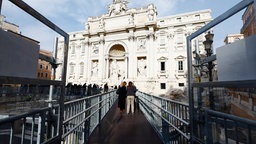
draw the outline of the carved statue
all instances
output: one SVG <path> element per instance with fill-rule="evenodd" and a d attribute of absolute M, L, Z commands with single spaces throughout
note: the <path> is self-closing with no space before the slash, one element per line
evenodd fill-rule
<path fill-rule="evenodd" d="M 113 0 L 113 4 L 109 5 L 108 9 L 110 17 L 112 15 L 117 15 L 121 13 L 122 12 L 126 11 L 128 9 L 127 6 L 127 1 L 123 0 Z"/>
<path fill-rule="evenodd" d="M 99 22 L 99 28 L 102 29 L 104 28 L 105 23 L 103 19 L 101 18 Z"/>
<path fill-rule="evenodd" d="M 138 75 L 141 76 L 146 76 L 146 69 L 147 67 L 146 62 L 142 57 L 142 59 L 138 61 Z"/>
<path fill-rule="evenodd" d="M 92 76 L 97 76 L 98 74 L 98 62 L 93 62 L 92 71 Z"/>

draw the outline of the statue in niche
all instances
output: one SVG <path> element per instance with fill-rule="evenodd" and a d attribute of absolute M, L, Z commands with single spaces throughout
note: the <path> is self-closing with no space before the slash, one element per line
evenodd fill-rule
<path fill-rule="evenodd" d="M 131 15 L 129 19 L 129 25 L 134 25 L 134 17 Z"/>
<path fill-rule="evenodd" d="M 118 84 L 118 79 L 120 75 L 119 70 L 120 72 L 119 67 L 116 60 L 115 59 L 111 62 L 110 69 L 110 78 L 113 82 L 114 84 Z"/>
<path fill-rule="evenodd" d="M 94 63 L 93 61 L 92 68 L 92 76 L 97 76 L 98 74 L 98 62 L 96 60 Z"/>
<path fill-rule="evenodd" d="M 138 63 L 138 67 L 137 72 L 138 70 L 138 76 L 146 76 L 146 71 L 147 67 L 146 62 L 144 59 L 145 58 L 143 58 L 139 60 Z"/>
<path fill-rule="evenodd" d="M 93 44 L 93 48 L 92 49 L 94 54 L 98 54 L 99 51 L 97 45 L 95 44 Z"/>
<path fill-rule="evenodd" d="M 145 39 L 139 39 L 139 43 L 138 47 L 139 45 L 138 50 L 143 50 L 147 47 L 145 47 L 146 41 Z"/>
<path fill-rule="evenodd" d="M 105 24 L 104 20 L 103 19 L 102 17 L 99 22 L 99 29 L 103 29 Z"/>

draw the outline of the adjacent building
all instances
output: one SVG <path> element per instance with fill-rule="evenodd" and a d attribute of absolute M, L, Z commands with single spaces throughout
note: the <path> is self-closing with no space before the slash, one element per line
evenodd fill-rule
<path fill-rule="evenodd" d="M 44 60 L 39 59 L 38 62 L 38 69 L 37 78 L 42 79 L 46 79 L 51 80 L 52 78 L 51 72 L 52 70 L 52 65 L 48 62 Z M 40 50 L 40 54 L 50 57 L 54 56 L 51 54 L 53 53 L 45 50 Z"/>
<path fill-rule="evenodd" d="M 228 34 L 225 39 L 224 42 L 226 44 L 230 44 L 236 41 L 240 40 L 244 38 L 244 35 L 242 34 Z"/>
<path fill-rule="evenodd" d="M 6 31 L 9 30 L 7 31 L 11 31 L 15 33 L 19 33 L 19 26 L 16 25 L 5 20 L 5 16 L 4 16 L 0 14 L 0 28 L 1 28 Z"/>
<path fill-rule="evenodd" d="M 70 37 L 67 67 L 67 83 L 79 84 L 90 83 L 102 84 L 107 83 L 111 86 L 119 85 L 121 81 L 133 81 L 139 90 L 158 95 L 163 94 L 171 87 L 183 89 L 187 86 L 187 60 L 186 37 L 212 20 L 210 9 L 163 17 L 157 18 L 157 10 L 153 3 L 141 8 L 127 8 L 127 0 L 118 0 L 108 5 L 108 13 L 95 17 L 89 17 L 85 25 L 85 29 L 77 32 L 73 32 L 69 33 Z M 56 79 L 61 79 L 61 73 L 63 57 L 64 43 L 63 38 L 59 37 L 57 44 L 57 60 L 60 64 L 56 71 Z M 197 47 L 198 51 L 203 52 L 204 33 L 193 41 L 193 50 Z"/>
<path fill-rule="evenodd" d="M 36 45 L 38 45 L 38 49 L 39 47 L 39 42 L 35 40 L 28 37 L 24 36 L 19 33 L 19 26 L 16 25 L 12 23 L 6 21 L 4 16 L 2 15 L 0 15 L 0 28 L 10 34 L 15 36 L 16 41 L 18 41 L 18 38 L 21 38 L 26 41 L 32 43 Z M 35 73 L 33 77 L 36 78 L 36 77 L 42 79 L 51 79 L 51 65 L 50 63 L 43 60 L 37 58 L 38 60 L 38 65 L 37 74 Z M 30 50 L 28 52 L 28 47 L 24 47 L 23 50 L 19 50 L 23 47 L 20 46 L 17 46 L 16 52 L 18 51 L 22 51 L 25 53 L 23 54 L 28 54 Z M 40 50 L 39 52 L 44 55 L 50 57 L 52 57 L 52 52 L 49 52 L 45 50 Z M 31 65 L 27 65 L 27 69 L 29 69 Z M 38 57 L 39 54 L 36 56 Z M 3 47 L 2 47 L 3 49 L 5 48 Z M 16 56 L 17 58 L 17 53 Z M 22 67 L 24 67 L 23 65 Z M 10 71 L 9 73 L 11 73 Z M 6 45 L 5 46 L 6 48 Z"/>
<path fill-rule="evenodd" d="M 241 34 L 244 34 L 245 37 L 247 37 L 251 35 L 255 35 L 256 33 L 256 26 L 255 11 L 255 7 L 254 9 L 255 4 L 254 3 L 252 4 L 246 8 L 246 9 L 243 15 L 242 14 L 243 26 L 241 29 Z"/>

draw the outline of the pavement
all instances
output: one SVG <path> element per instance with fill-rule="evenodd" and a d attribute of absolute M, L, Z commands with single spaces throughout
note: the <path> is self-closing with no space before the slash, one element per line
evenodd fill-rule
<path fill-rule="evenodd" d="M 88 143 L 91 144 L 161 144 L 163 143 L 156 132 L 154 130 L 142 112 L 138 110 L 133 114 L 120 114 L 116 103 L 110 110 L 101 122 L 102 123 L 98 126 L 96 128 L 93 132 L 89 138 Z"/>

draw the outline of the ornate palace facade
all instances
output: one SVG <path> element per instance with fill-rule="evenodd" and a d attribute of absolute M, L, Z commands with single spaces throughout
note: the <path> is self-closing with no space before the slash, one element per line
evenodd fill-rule
<path fill-rule="evenodd" d="M 187 64 L 186 41 L 186 37 L 190 34 L 203 26 L 212 19 L 210 10 L 204 10 L 171 16 L 157 18 L 157 12 L 156 7 L 152 4 L 142 8 L 134 9 L 128 9 L 126 0 L 115 0 L 108 6 L 108 13 L 97 17 L 92 17 L 88 18 L 84 30 L 77 32 L 70 32 L 70 36 L 67 72 L 67 83 L 71 82 L 75 84 L 94 83 L 100 84 L 107 83 L 111 86 L 119 85 L 122 80 L 133 81 L 139 90 L 154 94 L 164 94 L 171 87 L 185 89 L 187 81 Z M 59 38 L 57 44 L 57 60 L 61 63 L 63 56 L 63 49 L 64 47 L 63 38 Z M 56 78 L 61 79 L 61 64 L 56 71 Z M 204 41 L 204 35 L 196 40 L 200 42 Z M 203 47 L 201 43 L 199 47 Z"/>

